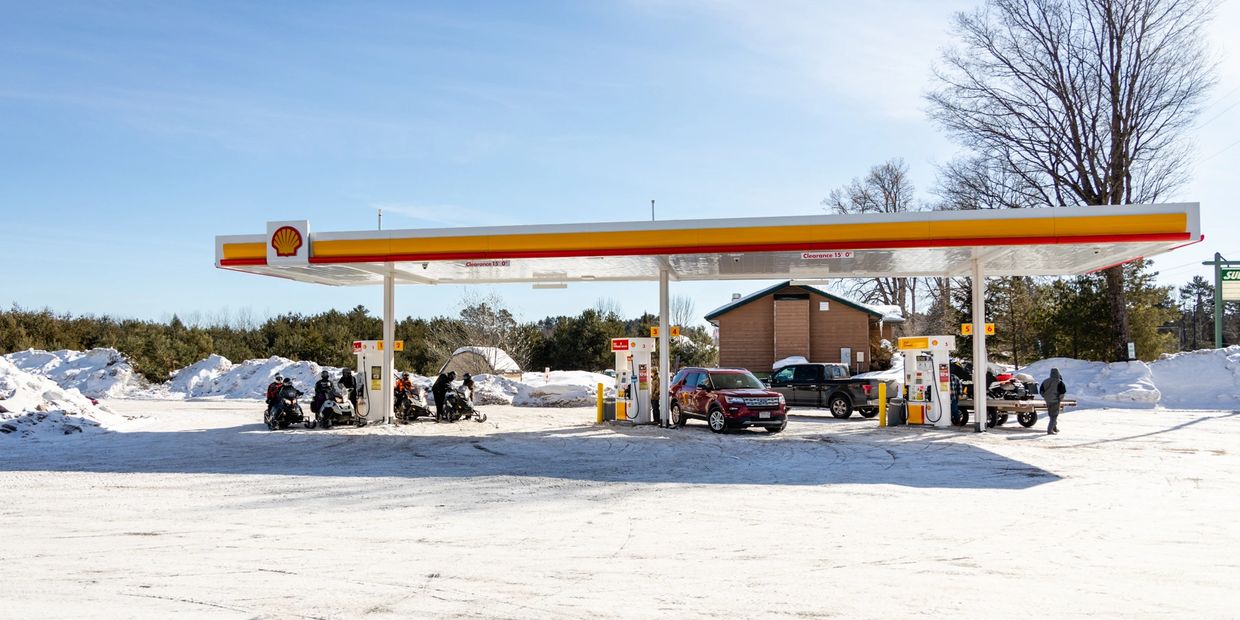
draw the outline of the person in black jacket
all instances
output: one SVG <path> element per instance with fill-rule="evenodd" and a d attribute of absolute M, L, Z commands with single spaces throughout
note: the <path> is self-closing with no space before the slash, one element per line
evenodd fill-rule
<path fill-rule="evenodd" d="M 1059 415 L 1061 402 L 1066 391 L 1066 387 L 1057 368 L 1051 368 L 1049 377 L 1042 382 L 1039 391 L 1047 405 L 1048 417 L 1048 434 L 1059 434 L 1057 419 Z"/>
<path fill-rule="evenodd" d="M 284 377 L 282 385 L 278 393 L 275 408 L 277 417 L 283 417 L 285 414 L 285 405 L 282 401 L 287 398 L 295 403 L 303 393 L 295 388 L 290 377 Z"/>
<path fill-rule="evenodd" d="M 349 367 L 342 370 L 342 375 L 339 381 L 339 386 L 352 404 L 355 409 L 357 405 L 356 380 Z"/>
<path fill-rule="evenodd" d="M 317 414 L 326 400 L 333 397 L 334 387 L 333 383 L 330 379 L 329 371 L 323 370 L 320 376 L 320 380 L 315 383 L 314 390 L 314 395 L 311 404 L 311 411 Z"/>
<path fill-rule="evenodd" d="M 451 388 L 451 384 L 455 379 L 455 372 L 451 371 L 439 375 L 432 387 L 432 394 L 436 402 L 436 416 L 437 420 L 445 420 L 443 410 L 447 391 Z"/>

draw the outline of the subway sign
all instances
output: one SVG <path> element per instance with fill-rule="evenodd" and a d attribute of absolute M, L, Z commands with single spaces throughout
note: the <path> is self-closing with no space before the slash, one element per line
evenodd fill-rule
<path fill-rule="evenodd" d="M 1221 296 L 1224 301 L 1240 301 L 1240 269 L 1236 268 L 1225 268 L 1220 270 L 1221 286 Z"/>

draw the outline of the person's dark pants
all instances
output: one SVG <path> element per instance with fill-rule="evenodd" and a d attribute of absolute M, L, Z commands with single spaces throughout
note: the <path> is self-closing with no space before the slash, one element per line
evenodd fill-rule
<path fill-rule="evenodd" d="M 1053 434 L 1058 432 L 1057 419 L 1060 412 L 1060 404 L 1048 402 L 1048 416 L 1049 420 L 1048 425 L 1048 434 Z"/>
<path fill-rule="evenodd" d="M 443 410 L 444 406 L 444 402 L 446 399 L 446 392 L 441 393 L 433 393 L 436 405 L 436 419 L 439 420 L 445 419 Z"/>

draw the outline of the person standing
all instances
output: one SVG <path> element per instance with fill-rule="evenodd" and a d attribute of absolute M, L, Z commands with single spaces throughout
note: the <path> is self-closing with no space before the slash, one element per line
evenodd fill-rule
<path fill-rule="evenodd" d="M 959 403 L 963 389 L 963 384 L 960 378 L 953 372 L 950 376 L 950 419 L 952 424 L 956 426 L 963 426 L 968 422 L 963 418 Z"/>
<path fill-rule="evenodd" d="M 444 410 L 447 392 L 451 387 L 452 382 L 455 380 L 455 371 L 440 374 L 432 386 L 432 394 L 436 402 L 436 419 L 439 421 L 446 421 Z"/>
<path fill-rule="evenodd" d="M 1047 404 L 1048 418 L 1049 418 L 1047 434 L 1058 434 L 1059 431 L 1057 421 L 1063 396 L 1067 391 L 1058 368 L 1051 368 L 1049 377 L 1040 384 L 1040 393 Z"/>
<path fill-rule="evenodd" d="M 355 409 L 357 405 L 356 380 L 350 368 L 343 368 L 342 375 L 338 383 L 344 393 Z"/>

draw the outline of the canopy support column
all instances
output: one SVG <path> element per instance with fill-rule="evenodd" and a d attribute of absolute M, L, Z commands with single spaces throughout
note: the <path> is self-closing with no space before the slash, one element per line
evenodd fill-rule
<path fill-rule="evenodd" d="M 669 313 L 669 272 L 667 268 L 661 268 L 659 272 L 659 320 L 658 359 L 659 389 L 657 394 L 660 416 L 660 424 L 665 427 L 670 425 L 668 388 L 670 384 L 670 336 Z"/>
<path fill-rule="evenodd" d="M 374 400 L 382 407 L 384 423 L 390 423 L 393 411 L 394 339 L 394 300 L 395 276 L 392 263 L 388 263 L 384 276 L 383 291 L 383 362 L 382 397 Z"/>
<path fill-rule="evenodd" d="M 985 276 L 980 258 L 974 257 L 972 261 L 972 313 L 973 335 L 973 409 L 976 432 L 985 432 L 987 419 L 987 403 L 986 394 L 988 387 L 986 380 L 988 363 L 987 359 L 985 317 Z"/>

